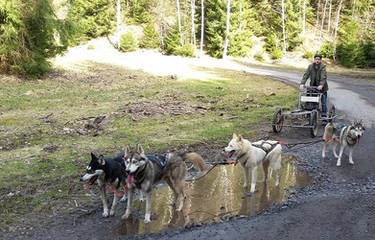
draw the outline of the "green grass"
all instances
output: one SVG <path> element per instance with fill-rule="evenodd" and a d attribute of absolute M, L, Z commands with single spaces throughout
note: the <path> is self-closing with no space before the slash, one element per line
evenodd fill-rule
<path fill-rule="evenodd" d="M 92 200 L 82 190 L 82 184 L 78 180 L 89 160 L 90 152 L 113 155 L 122 150 L 128 144 L 142 143 L 147 152 L 156 152 L 204 143 L 208 143 L 213 146 L 223 146 L 230 138 L 233 132 L 241 133 L 248 138 L 255 138 L 259 125 L 270 127 L 273 112 L 277 106 L 294 107 L 296 102 L 297 90 L 279 82 L 247 73 L 212 69 L 197 69 L 211 73 L 210 79 L 172 79 L 168 77 L 157 77 L 141 72 L 113 66 L 90 64 L 92 69 L 91 73 L 70 75 L 63 72 L 39 81 L 0 82 L 1 93 L 0 104 L 0 130 L 2 134 L 0 141 L 0 214 L 4 220 L 0 221 L 0 228 L 5 228 L 11 224 L 27 225 L 32 223 L 28 219 L 40 213 L 48 213 L 59 208 L 61 213 L 69 213 L 75 210 L 75 205 L 88 206 Z M 101 131 L 96 135 L 89 131 L 80 135 L 79 130 L 85 129 L 85 125 L 92 122 L 95 117 L 104 115 L 108 117 Z M 43 150 L 50 146 L 54 146 L 55 151 Z M 148 114 L 138 112 L 143 106 Z"/>

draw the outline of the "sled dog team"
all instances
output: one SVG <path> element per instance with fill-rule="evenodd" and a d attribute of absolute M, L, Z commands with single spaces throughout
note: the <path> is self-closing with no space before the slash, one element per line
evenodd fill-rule
<path fill-rule="evenodd" d="M 168 184 L 174 194 L 173 206 L 175 206 L 177 211 L 181 211 L 183 207 L 185 197 L 184 188 L 187 169 L 186 163 L 192 163 L 195 168 L 199 170 L 199 174 L 203 174 L 209 170 L 203 158 L 197 153 L 171 153 L 151 155 L 152 154 L 145 154 L 144 150 L 139 143 L 134 151 L 127 145 L 125 152 L 113 158 L 104 158 L 103 155 L 97 156 L 91 152 L 91 161 L 87 167 L 86 172 L 81 178 L 81 181 L 86 181 L 85 189 L 89 188 L 93 183 L 98 182 L 101 198 L 103 205 L 103 217 L 113 216 L 119 199 L 118 192 L 127 187 L 127 208 L 121 219 L 127 219 L 131 214 L 131 209 L 134 191 L 137 190 L 146 197 L 145 223 L 151 222 L 151 192 L 154 185 L 162 181 Z M 248 188 L 248 179 L 250 168 L 252 172 L 251 176 L 250 191 L 251 193 L 255 192 L 257 177 L 257 168 L 262 165 L 264 173 L 262 181 L 265 181 L 268 176 L 268 168 L 270 167 L 275 176 L 275 185 L 278 186 L 279 182 L 281 163 L 282 147 L 278 141 L 268 140 L 263 140 L 255 142 L 251 142 L 240 135 L 233 134 L 232 138 L 228 144 L 224 149 L 227 159 L 231 159 L 242 166 L 244 178 L 244 185 L 245 192 Z M 329 142 L 333 142 L 332 152 L 337 159 L 337 166 L 341 166 L 341 160 L 344 149 L 349 147 L 349 163 L 354 164 L 352 156 L 353 150 L 355 146 L 363 135 L 365 129 L 361 121 L 355 121 L 352 125 L 338 126 L 332 122 L 328 123 L 325 128 L 323 137 L 324 141 L 322 152 L 322 158 L 325 158 L 325 154 L 326 148 Z M 108 204 L 106 198 L 106 190 L 109 186 L 114 193 L 113 202 L 110 210 L 108 213 Z M 339 144 L 340 146 L 339 154 L 336 153 L 336 149 Z"/>

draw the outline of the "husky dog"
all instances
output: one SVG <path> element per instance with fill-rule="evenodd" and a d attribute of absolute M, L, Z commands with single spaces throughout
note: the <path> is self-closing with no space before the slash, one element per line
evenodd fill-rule
<path fill-rule="evenodd" d="M 252 193 L 255 192 L 255 188 L 257 179 L 257 170 L 258 166 L 262 163 L 263 165 L 264 175 L 263 182 L 268 175 L 268 167 L 271 166 L 275 173 L 276 177 L 276 186 L 280 185 L 279 184 L 279 171 L 281 167 L 281 160 L 282 148 L 278 141 L 267 140 L 267 141 L 262 140 L 260 141 L 251 143 L 251 142 L 245 139 L 240 135 L 233 134 L 232 139 L 224 150 L 228 159 L 233 158 L 238 163 L 239 161 L 243 168 L 244 178 L 244 188 L 246 192 L 248 185 L 248 179 L 249 169 L 252 168 L 252 176 L 250 192 Z"/>
<path fill-rule="evenodd" d="M 353 165 L 354 164 L 352 156 L 353 150 L 356 144 L 360 142 L 360 138 L 364 135 L 365 128 L 361 120 L 355 120 L 352 125 L 339 127 L 334 124 L 333 122 L 329 122 L 325 127 L 323 136 L 324 142 L 322 152 L 322 158 L 325 158 L 325 154 L 326 148 L 329 142 L 333 142 L 332 150 L 335 157 L 338 158 L 337 161 L 336 166 L 341 166 L 341 159 L 345 148 L 349 146 L 349 163 Z M 340 143 L 340 149 L 338 156 L 336 152 L 336 148 Z"/>
<path fill-rule="evenodd" d="M 114 192 L 114 196 L 112 206 L 108 215 L 108 205 L 106 197 L 106 186 L 109 186 L 113 188 L 117 191 L 126 186 L 126 178 L 127 174 L 125 166 L 124 159 L 126 159 L 126 155 L 123 153 L 118 154 L 118 156 L 114 158 L 104 158 L 103 155 L 97 156 L 91 152 L 91 161 L 87 167 L 86 172 L 80 179 L 82 181 L 87 181 L 87 183 L 83 189 L 87 189 L 93 184 L 97 181 L 100 188 L 101 194 L 101 198 L 103 205 L 103 217 L 113 216 L 115 213 L 115 209 L 117 205 L 119 197 Z"/>
<path fill-rule="evenodd" d="M 146 210 L 144 222 L 147 223 L 151 221 L 151 192 L 154 185 L 161 181 L 165 181 L 174 192 L 174 199 L 173 204 L 174 206 L 179 198 L 180 202 L 177 212 L 182 210 L 185 196 L 184 190 L 184 186 L 187 168 L 185 161 L 189 161 L 193 163 L 194 166 L 203 171 L 206 165 L 202 157 L 196 153 L 186 153 L 182 154 L 174 153 L 169 153 L 162 155 L 145 155 L 142 145 L 138 144 L 136 150 L 132 152 L 126 153 L 129 157 L 126 161 L 126 168 L 128 172 L 127 182 L 129 187 L 128 192 L 128 199 L 126 212 L 122 217 L 122 219 L 126 219 L 130 216 L 134 189 L 140 189 L 146 196 Z"/>

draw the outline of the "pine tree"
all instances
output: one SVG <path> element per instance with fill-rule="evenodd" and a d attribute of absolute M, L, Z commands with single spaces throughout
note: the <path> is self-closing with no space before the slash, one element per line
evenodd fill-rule
<path fill-rule="evenodd" d="M 223 44 L 225 33 L 226 11 L 226 7 L 224 1 L 218 0 L 206 0 L 205 3 L 206 14 L 205 19 L 205 34 L 207 42 L 207 51 L 209 55 L 214 57 L 221 58 L 223 55 Z"/>
<path fill-rule="evenodd" d="M 0 70 L 5 72 L 25 74 L 32 77 L 39 77 L 49 70 L 50 66 L 49 58 L 56 56 L 66 50 L 72 38 L 73 30 L 72 26 L 68 21 L 62 22 L 57 19 L 52 4 L 52 0 L 29 0 L 27 1 L 15 0 L 10 2 L 6 1 L 0 1 L 1 10 L 0 41 L 0 60 L 1 58 Z"/>
<path fill-rule="evenodd" d="M 151 49 L 160 47 L 160 41 L 159 36 L 156 30 L 155 29 L 154 25 L 151 21 L 150 23 L 148 23 L 144 29 L 144 36 L 141 42 L 140 47 L 145 48 Z"/>

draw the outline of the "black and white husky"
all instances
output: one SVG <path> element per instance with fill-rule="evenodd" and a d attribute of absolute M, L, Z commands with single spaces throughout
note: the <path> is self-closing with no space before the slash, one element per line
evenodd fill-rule
<path fill-rule="evenodd" d="M 360 142 L 360 138 L 363 136 L 365 129 L 361 119 L 360 121 L 354 121 L 352 125 L 348 125 L 340 127 L 336 126 L 333 122 L 328 123 L 325 127 L 323 138 L 324 139 L 324 143 L 322 151 L 322 158 L 325 158 L 325 154 L 326 148 L 329 142 L 333 142 L 332 150 L 335 157 L 338 158 L 336 165 L 341 167 L 341 159 L 345 148 L 348 147 L 349 149 L 349 163 L 353 165 L 354 164 L 352 156 L 353 150 L 356 144 Z M 336 149 L 339 144 L 340 146 L 340 150 L 337 156 Z"/>
<path fill-rule="evenodd" d="M 126 157 L 124 153 L 121 153 L 117 156 L 113 158 L 104 158 L 104 155 L 97 156 L 91 152 L 91 161 L 87 167 L 86 172 L 80 179 L 82 181 L 87 181 L 87 183 L 83 189 L 87 189 L 96 182 L 98 182 L 101 194 L 101 198 L 103 205 L 103 217 L 113 216 L 119 199 L 118 192 L 124 190 L 126 185 L 126 181 L 127 175 L 126 169 L 124 161 Z M 106 197 L 106 186 L 113 188 L 114 192 L 113 202 L 109 214 L 108 211 L 108 205 Z"/>

